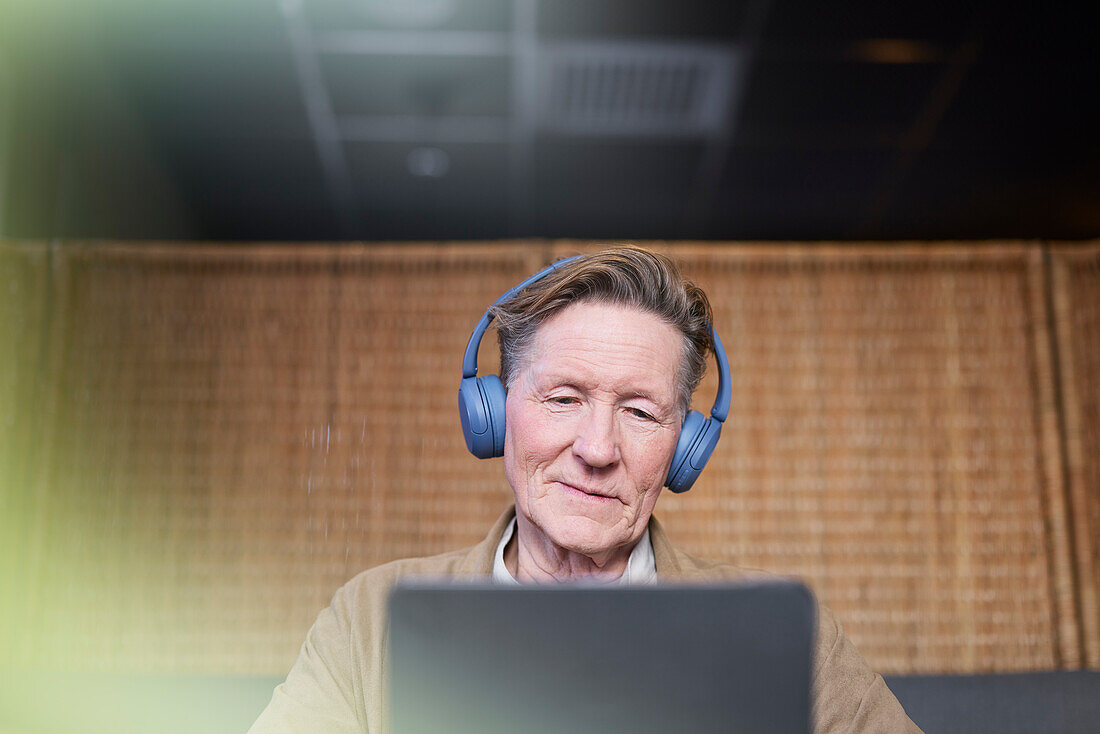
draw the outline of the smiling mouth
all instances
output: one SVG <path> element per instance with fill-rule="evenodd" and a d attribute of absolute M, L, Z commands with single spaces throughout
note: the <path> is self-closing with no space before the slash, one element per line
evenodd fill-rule
<path fill-rule="evenodd" d="M 558 485 L 565 489 L 567 493 L 578 495 L 589 499 L 601 501 L 609 501 L 617 499 L 611 496 L 564 482 L 557 482 Z"/>

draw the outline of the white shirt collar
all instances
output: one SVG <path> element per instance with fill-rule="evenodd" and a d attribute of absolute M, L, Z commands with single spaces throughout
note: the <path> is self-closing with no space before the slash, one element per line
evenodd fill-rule
<path fill-rule="evenodd" d="M 657 582 L 655 558 L 648 527 L 631 552 L 625 572 L 616 583 L 623 585 L 651 585 Z M 504 550 L 515 531 L 516 521 L 514 517 L 507 526 L 497 547 L 494 560 L 492 575 L 492 583 L 507 585 L 519 585 L 518 581 L 507 568 L 504 561 Z"/>

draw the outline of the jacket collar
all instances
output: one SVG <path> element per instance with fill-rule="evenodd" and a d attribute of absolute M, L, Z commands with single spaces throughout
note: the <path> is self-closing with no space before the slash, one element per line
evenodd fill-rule
<path fill-rule="evenodd" d="M 664 581 L 675 579 L 680 580 L 688 580 L 702 576 L 695 564 L 686 563 L 690 558 L 674 549 L 660 522 L 656 518 L 651 516 L 648 526 L 653 547 L 658 579 Z M 485 538 L 469 550 L 458 566 L 458 574 L 473 576 L 491 576 L 496 548 L 507 526 L 515 515 L 515 506 L 512 505 L 498 518 Z"/>

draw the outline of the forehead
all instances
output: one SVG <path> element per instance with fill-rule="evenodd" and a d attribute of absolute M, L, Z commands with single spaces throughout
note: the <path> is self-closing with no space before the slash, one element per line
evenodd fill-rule
<path fill-rule="evenodd" d="M 682 335 L 673 327 L 655 315 L 632 307 L 614 304 L 585 302 L 568 306 L 555 314 L 539 327 L 534 341 L 529 368 L 536 378 L 573 382 L 583 386 L 623 393 L 644 393 L 660 399 L 674 400 L 676 377 L 682 354 Z"/>

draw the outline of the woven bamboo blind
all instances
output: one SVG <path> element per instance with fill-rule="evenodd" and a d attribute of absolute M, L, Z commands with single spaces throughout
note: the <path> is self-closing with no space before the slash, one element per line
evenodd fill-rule
<path fill-rule="evenodd" d="M 339 584 L 361 569 L 398 557 L 460 547 L 479 539 L 510 496 L 498 466 L 466 457 L 455 407 L 461 350 L 484 305 L 539 264 L 527 247 L 250 249 L 71 246 L 56 253 L 45 383 L 40 398 L 45 417 L 31 488 L 20 509 L 24 525 L 13 651 L 16 662 L 93 669 L 247 672 L 285 672 L 312 621 Z"/>
<path fill-rule="evenodd" d="M 1064 455 L 1067 466 L 1072 536 L 1076 555 L 1076 579 L 1080 592 L 1078 613 L 1084 636 L 1085 660 L 1090 667 L 1100 668 L 1100 519 L 1100 245 L 1056 248 L 1053 252 L 1052 285 L 1053 315 L 1057 323 L 1058 350 L 1064 409 L 1065 444 Z"/>
<path fill-rule="evenodd" d="M 1078 631 L 1074 622 L 1064 518 L 1058 509 L 1060 482 L 1043 464 L 1044 449 L 1057 449 L 1039 250 L 1025 247 L 726 247 L 679 245 L 666 248 L 710 294 L 732 367 L 734 408 L 716 455 L 691 495 L 664 497 L 658 507 L 675 537 L 694 553 L 805 577 L 841 619 L 864 655 L 883 671 L 1040 669 L 1078 662 Z M 696 398 L 703 410 L 716 384 L 708 380 Z"/>
<path fill-rule="evenodd" d="M 285 673 L 309 625 L 336 587 L 359 570 L 393 558 L 461 547 L 479 539 L 510 497 L 499 462 L 479 462 L 465 454 L 455 408 L 458 367 L 469 330 L 490 300 L 553 257 L 580 250 L 574 243 L 325 247 L 180 247 L 73 244 L 0 246 L 2 336 L 19 345 L 13 357 L 0 357 L 0 397 L 12 406 L 0 433 L 5 588 L 0 651 L 14 663 L 73 669 Z M 734 411 L 712 463 L 691 494 L 663 497 L 657 508 L 676 542 L 693 553 L 804 576 L 839 615 L 870 662 L 883 672 L 1041 669 L 1078 666 L 1097 635 L 1083 619 L 1096 599 L 1095 550 L 1083 537 L 1097 530 L 1096 396 L 1081 379 L 1097 370 L 1095 265 L 1054 271 L 1083 274 L 1070 312 L 1091 297 L 1092 321 L 1058 323 L 1059 343 L 1080 339 L 1078 361 L 1052 360 L 1049 280 L 1040 245 L 984 247 L 765 247 L 685 244 L 666 246 L 710 293 L 733 366 Z M 1070 486 L 1062 472 L 1066 430 L 1082 435 Z M 1076 424 L 1062 420 L 1058 407 L 1073 376 Z M 696 407 L 709 408 L 714 376 L 702 387 Z M 495 370 L 494 344 L 482 348 L 482 369 Z"/>
<path fill-rule="evenodd" d="M 24 608 L 29 605 L 19 597 L 26 592 L 29 573 L 26 564 L 36 551 L 29 543 L 26 511 L 34 495 L 31 486 L 31 468 L 41 444 L 41 412 L 35 399 L 41 382 L 38 368 L 46 334 L 44 307 L 48 291 L 49 258 L 46 248 L 36 246 L 20 247 L 0 244 L 0 663 L 10 658 L 12 640 L 18 636 L 17 604 Z"/>

